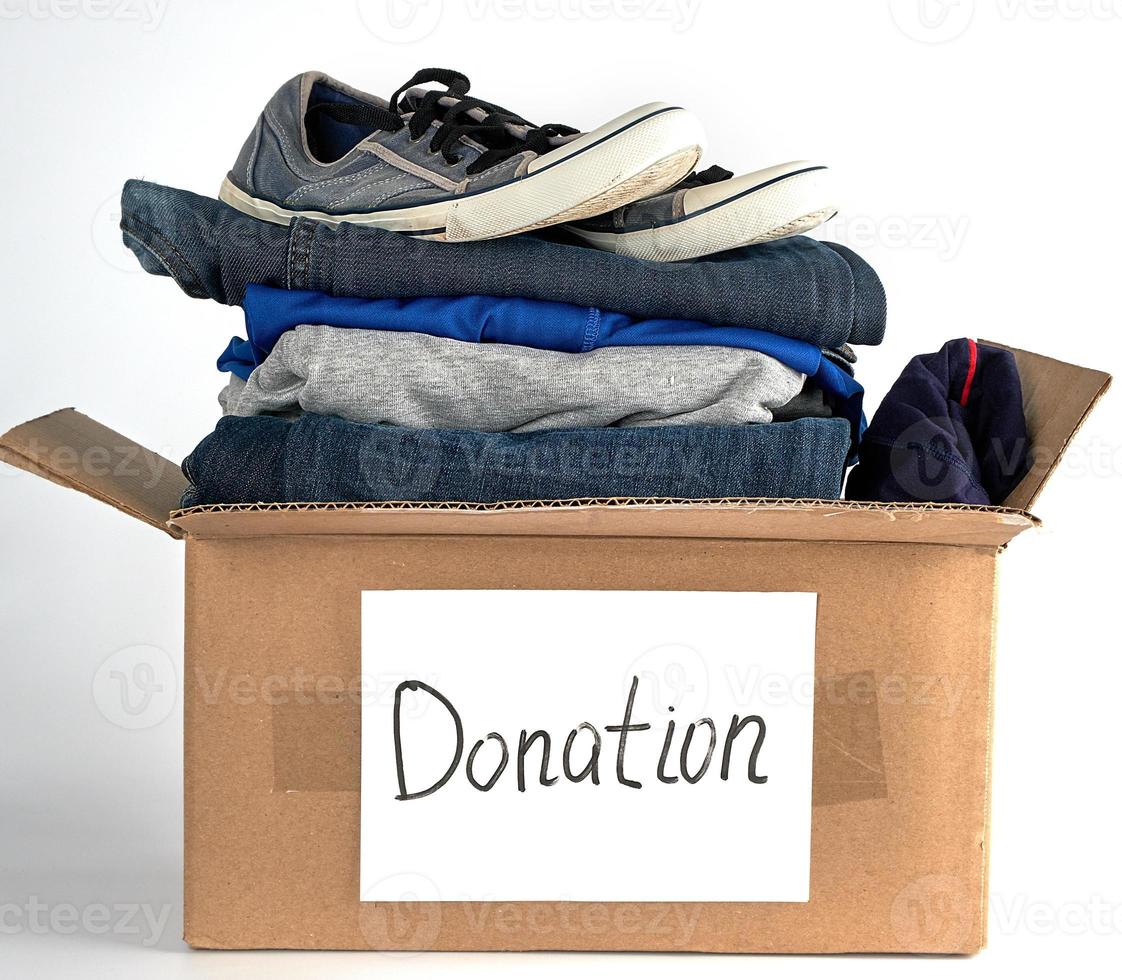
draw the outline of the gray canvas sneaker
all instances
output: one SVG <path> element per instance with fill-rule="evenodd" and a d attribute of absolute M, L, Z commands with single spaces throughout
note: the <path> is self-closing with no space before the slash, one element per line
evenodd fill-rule
<path fill-rule="evenodd" d="M 558 123 L 538 127 L 502 107 L 468 96 L 469 80 L 460 73 L 444 69 L 424 69 L 385 101 L 313 71 L 299 75 L 282 86 L 267 104 L 221 188 L 220 199 L 247 214 L 283 225 L 298 216 L 327 221 L 367 224 L 420 237 L 454 242 L 493 238 L 593 216 L 673 187 L 695 166 L 704 146 L 701 125 L 689 111 L 660 103 L 645 104 L 586 134 Z M 429 81 L 444 86 L 443 90 L 418 87 Z"/>
<path fill-rule="evenodd" d="M 834 216 L 838 210 L 828 168 L 804 161 L 797 161 L 736 177 L 731 172 L 715 166 L 690 176 L 669 191 L 622 207 L 606 214 L 566 226 L 566 230 L 588 244 L 631 257 L 662 261 L 679 261 L 804 233 Z"/>

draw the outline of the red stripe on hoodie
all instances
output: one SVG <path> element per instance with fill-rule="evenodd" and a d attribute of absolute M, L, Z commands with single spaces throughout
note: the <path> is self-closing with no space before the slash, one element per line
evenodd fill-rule
<path fill-rule="evenodd" d="M 959 401 L 962 406 L 966 406 L 974 379 L 977 365 L 977 346 L 974 340 L 968 338 L 967 342 L 969 346 L 969 363 L 966 376 Z"/>

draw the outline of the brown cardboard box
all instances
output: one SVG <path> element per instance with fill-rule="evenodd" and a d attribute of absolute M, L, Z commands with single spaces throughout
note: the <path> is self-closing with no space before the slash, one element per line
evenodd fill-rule
<path fill-rule="evenodd" d="M 867 505 L 830 501 L 706 501 L 616 500 L 492 505 L 265 505 L 176 509 L 184 481 L 176 466 L 70 409 L 18 426 L 0 439 L 0 459 L 97 498 L 186 542 L 185 719 L 185 939 L 205 948 L 690 950 L 787 952 L 892 951 L 970 953 L 985 946 L 991 750 L 991 693 L 997 557 L 1013 537 L 1038 523 L 1028 512 L 1075 432 L 1111 380 L 1103 374 L 1016 350 L 1037 463 L 1003 507 Z M 342 680 L 359 677 L 359 592 L 374 589 L 577 589 L 818 592 L 810 901 L 806 903 L 361 903 L 358 897 L 359 707 Z M 332 679 L 309 700 L 215 697 L 215 684 L 226 676 L 255 689 L 269 678 Z"/>

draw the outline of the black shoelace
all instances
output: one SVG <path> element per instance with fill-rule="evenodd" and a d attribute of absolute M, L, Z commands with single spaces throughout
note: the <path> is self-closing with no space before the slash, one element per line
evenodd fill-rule
<path fill-rule="evenodd" d="M 734 176 L 732 172 L 718 166 L 714 165 L 703 171 L 691 173 L 678 184 L 676 188 L 691 188 L 714 184 L 730 179 Z"/>
<path fill-rule="evenodd" d="M 420 140 L 436 120 L 440 122 L 429 143 L 430 153 L 440 152 L 447 163 L 453 165 L 462 159 L 456 147 L 464 140 L 469 139 L 486 148 L 466 170 L 467 174 L 477 174 L 519 153 L 527 151 L 543 154 L 552 149 L 554 137 L 574 135 L 578 130 L 559 124 L 535 125 L 500 106 L 467 95 L 471 83 L 466 76 L 454 70 L 432 68 L 420 70 L 394 93 L 387 108 L 357 103 L 319 103 L 308 108 L 306 124 L 317 114 L 327 115 L 340 122 L 368 127 L 372 130 L 396 132 L 408 125 L 412 141 Z M 444 90 L 430 89 L 414 104 L 402 106 L 401 98 L 411 87 L 431 82 L 444 86 Z M 510 130 L 511 126 L 527 128 L 524 135 L 517 135 Z M 440 101 L 448 97 L 456 100 L 452 106 L 442 105 Z M 485 114 L 482 119 L 473 118 L 470 114 L 477 109 Z"/>

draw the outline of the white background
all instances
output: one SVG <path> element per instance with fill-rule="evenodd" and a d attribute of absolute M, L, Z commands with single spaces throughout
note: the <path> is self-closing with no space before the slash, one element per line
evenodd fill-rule
<path fill-rule="evenodd" d="M 709 126 L 712 161 L 742 171 L 801 157 L 826 160 L 846 183 L 846 209 L 831 233 L 853 244 L 882 273 L 891 303 L 885 344 L 861 351 L 860 373 L 874 406 L 910 356 L 962 335 L 985 336 L 1118 373 L 1119 96 L 1122 6 L 1118 0 L 895 0 L 704 0 L 697 6 L 648 7 L 633 0 L 535 0 L 522 14 L 497 0 L 428 0 L 404 35 L 388 28 L 378 3 L 168 0 L 144 18 L 120 0 L 0 0 L 2 278 L 0 427 L 70 404 L 177 460 L 214 424 L 219 380 L 212 361 L 239 324 L 239 311 L 185 298 L 169 281 L 140 274 L 116 241 L 114 203 L 124 178 L 137 175 L 213 195 L 269 94 L 295 72 L 315 67 L 387 95 L 420 66 L 461 68 L 481 95 L 536 119 L 588 127 L 654 98 L 692 106 Z M 1047 527 L 1015 541 L 1002 561 L 995 739 L 990 949 L 970 961 L 880 958 L 742 960 L 735 958 L 190 953 L 180 942 L 181 738 L 182 548 L 166 537 L 93 502 L 0 466 L 0 657 L 0 903 L 46 903 L 59 927 L 0 934 L 0 974 L 15 976 L 294 976 L 570 975 L 574 970 L 637 977 L 828 973 L 831 977 L 940 973 L 1101 975 L 1122 956 L 1122 857 L 1119 842 L 1117 701 L 1122 669 L 1117 633 L 1119 532 L 1108 514 L 1122 483 L 1122 399 L 1114 392 L 1093 416 L 1037 508 Z M 131 934 L 115 912 L 108 933 L 67 925 L 67 911 L 141 902 L 163 928 Z M 161 686 L 139 716 L 122 714 L 113 670 L 143 681 L 136 666 L 150 663 Z"/>
<path fill-rule="evenodd" d="M 419 899 L 402 881 L 428 880 L 433 901 L 805 902 L 809 900 L 814 662 L 817 596 L 813 593 L 594 591 L 388 591 L 362 593 L 361 901 L 375 903 Z M 593 725 L 601 742 L 595 777 L 571 783 L 562 770 L 563 757 L 578 774 L 589 764 L 595 735 L 582 729 L 566 756 L 567 736 L 583 722 Z M 540 785 L 544 740 L 536 739 L 525 754 L 523 791 L 518 788 L 520 732 L 546 731 L 552 743 L 546 773 L 554 785 Z M 730 724 L 754 715 L 763 718 L 765 735 L 751 722 L 732 746 L 727 778 L 721 778 Z M 630 701 L 629 725 L 649 726 L 626 736 L 623 775 L 638 786 L 624 786 L 617 775 L 618 732 Z M 472 748 L 485 739 L 471 770 L 476 782 L 487 783 L 502 763 L 503 749 L 491 732 L 505 739 L 507 762 L 491 787 L 483 793 L 465 778 Z M 449 701 L 460 720 L 462 742 L 458 766 L 456 722 L 450 710 L 426 689 L 395 691 L 403 681 L 422 681 Z M 749 782 L 749 757 L 757 744 L 759 783 Z M 422 793 L 444 778 L 452 764 L 452 776 L 429 794 L 404 801 L 398 795 Z M 681 755 L 690 725 L 703 718 L 692 735 L 683 767 Z"/>

